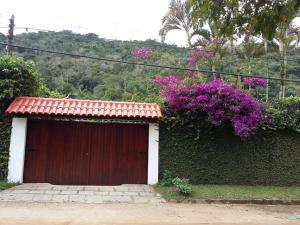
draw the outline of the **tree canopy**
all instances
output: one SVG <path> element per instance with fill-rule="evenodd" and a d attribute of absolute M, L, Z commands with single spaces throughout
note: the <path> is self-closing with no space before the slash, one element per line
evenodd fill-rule
<path fill-rule="evenodd" d="M 19 57 L 1 56 L 0 59 L 0 113 L 4 112 L 4 111 L 8 105 L 14 97 L 23 95 L 34 96 L 39 96 L 45 93 L 45 87 L 43 84 L 41 77 L 36 68 L 33 62 L 26 61 Z"/>
<path fill-rule="evenodd" d="M 224 35 L 230 37 L 233 35 L 238 35 L 240 36 L 244 34 L 260 35 L 269 40 L 272 40 L 278 27 L 283 26 L 288 26 L 297 14 L 300 6 L 300 1 L 296 0 L 218 0 L 190 0 L 192 7 L 192 13 L 195 26 L 197 26 L 202 23 L 209 22 L 213 24 L 214 30 L 218 31 L 219 35 Z"/>

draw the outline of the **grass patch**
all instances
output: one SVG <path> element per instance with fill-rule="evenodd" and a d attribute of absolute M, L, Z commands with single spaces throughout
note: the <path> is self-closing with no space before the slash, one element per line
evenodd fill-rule
<path fill-rule="evenodd" d="M 2 181 L 0 181 L 0 191 L 3 190 L 10 188 L 17 185 L 16 183 L 9 183 Z"/>
<path fill-rule="evenodd" d="M 300 200 L 300 187 L 284 187 L 262 186 L 243 186 L 221 185 L 192 185 L 192 196 L 184 196 L 180 194 L 176 191 L 174 187 L 165 187 L 158 185 L 153 186 L 166 200 L 170 201 L 185 202 L 183 201 L 202 200 L 208 199 L 221 200 L 274 200 Z"/>

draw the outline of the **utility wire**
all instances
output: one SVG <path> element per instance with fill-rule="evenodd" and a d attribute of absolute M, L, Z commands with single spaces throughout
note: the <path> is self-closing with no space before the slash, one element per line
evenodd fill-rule
<path fill-rule="evenodd" d="M 265 79 L 266 79 L 266 77 L 261 75 L 253 76 L 254 75 L 239 74 L 224 72 L 218 71 L 214 71 L 195 69 L 186 68 L 173 66 L 160 65 L 156 64 L 150 64 L 137 62 L 121 60 L 108 58 L 105 58 L 93 56 L 77 54 L 56 51 L 25 46 L 0 42 L 0 45 L 8 46 L 18 48 L 26 49 L 34 51 L 44 52 L 54 54 L 64 55 L 73 57 L 82 58 L 92 59 L 95 60 L 108 62 L 125 64 L 142 66 L 147 67 L 157 68 L 172 69 L 179 70 L 183 71 L 198 72 L 213 74 L 218 74 L 231 76 L 250 77 Z M 300 83 L 300 80 L 290 79 L 283 79 L 274 77 L 270 77 L 267 79 L 272 80 Z"/>
<path fill-rule="evenodd" d="M 186 50 L 192 50 L 193 48 L 186 47 L 182 47 L 169 44 L 163 43 L 159 44 L 145 43 L 142 43 L 139 44 L 146 45 L 154 47 L 154 46 L 164 48 L 170 48 Z M 28 32 L 30 30 L 45 32 L 64 32 L 62 31 L 57 31 L 44 29 L 28 27 L 17 27 L 14 29 L 24 29 Z M 106 42 L 117 42 L 133 43 L 138 44 L 140 43 L 135 43 L 137 41 L 126 41 L 115 39 L 105 39 Z M 3 28 L 7 28 L 5 27 L 0 27 Z M 137 42 L 139 42 L 138 40 Z"/>
<path fill-rule="evenodd" d="M 167 48 L 184 50 L 190 51 L 188 50 L 193 50 L 196 48 L 184 47 L 176 46 L 164 43 L 159 44 L 151 43 L 143 42 L 145 43 L 138 43 L 141 41 L 126 41 L 115 39 L 105 39 L 105 42 L 109 43 L 110 42 L 114 43 L 116 42 L 120 42 L 128 44 L 142 45 L 147 46 L 154 47 Z M 27 27 L 16 27 L 13 29 L 25 29 L 28 33 L 30 29 L 31 30 L 45 32 L 61 32 L 63 31 L 58 31 L 43 29 L 39 28 Z M 273 60 L 285 60 L 279 57 L 266 57 Z M 296 62 L 300 63 L 300 60 L 291 59 L 287 59 L 287 61 Z M 200 49 L 205 52 L 211 52 L 208 50 Z M 0 29 L 3 28 L 9 28 L 7 27 L 0 27 Z M 250 59 L 260 59 L 255 57 L 253 58 Z M 232 54 L 237 56 L 239 55 L 237 54 Z"/>

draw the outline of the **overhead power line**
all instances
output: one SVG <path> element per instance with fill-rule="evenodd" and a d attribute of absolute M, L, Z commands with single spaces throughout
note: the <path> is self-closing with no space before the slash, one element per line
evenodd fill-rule
<path fill-rule="evenodd" d="M 228 76 L 252 77 L 257 78 L 266 79 L 266 77 L 261 75 L 254 75 L 256 76 L 251 75 L 241 74 L 231 73 L 219 71 L 213 71 L 207 70 L 195 69 L 180 67 L 163 65 L 155 64 L 150 64 L 131 61 L 119 60 L 120 59 L 105 58 L 93 56 L 77 54 L 64 52 L 50 50 L 31 47 L 24 46 L 15 44 L 11 44 L 3 42 L 0 42 L 0 45 L 8 46 L 16 48 L 26 49 L 34 51 L 44 52 L 54 54 L 64 55 L 73 57 L 90 59 L 107 62 L 126 64 L 133 65 L 156 68 L 171 69 L 185 71 L 195 72 L 199 72 L 213 74 L 218 74 Z M 300 80 L 290 79 L 283 79 L 275 77 L 270 77 L 267 79 L 272 80 L 300 83 Z"/>
<path fill-rule="evenodd" d="M 142 44 L 146 46 L 148 46 L 147 45 L 152 47 L 156 46 L 157 47 L 170 48 L 186 50 L 192 50 L 193 48 L 186 47 L 182 47 L 169 44 L 163 43 L 159 44 L 161 43 L 156 44 L 154 43 L 140 43 Z M 23 29 L 27 31 L 28 32 L 30 30 L 45 32 L 63 32 L 61 31 L 57 31 L 45 29 L 29 27 L 17 27 L 14 29 Z M 108 38 L 104 40 L 107 42 L 118 42 L 132 43 L 136 44 L 135 41 L 139 42 L 136 40 L 130 41 L 115 39 L 108 39 Z M 0 27 L 0 28 L 4 28 L 5 27 Z"/>
<path fill-rule="evenodd" d="M 187 54 L 189 50 L 194 50 L 195 48 L 186 47 L 182 47 L 168 44 L 164 43 L 148 43 L 144 41 L 143 43 L 138 43 L 141 41 L 130 41 L 115 39 L 106 39 L 105 37 L 105 42 L 107 43 L 112 42 L 110 43 L 120 42 L 128 44 L 140 45 L 152 47 L 168 48 L 172 49 L 176 49 L 187 50 Z M 63 32 L 61 31 L 57 31 L 45 29 L 29 27 L 16 27 L 13 29 L 23 29 L 29 32 L 29 30 L 39 31 L 44 32 Z M 277 57 L 264 56 L 262 57 L 267 57 L 267 59 L 274 60 L 284 60 L 283 58 Z M 288 61 L 300 63 L 300 60 L 292 59 L 285 59 Z M 202 49 L 202 51 L 206 52 L 210 52 L 210 50 L 206 50 Z M 261 58 L 257 58 L 253 57 L 255 58 L 251 58 L 251 60 L 254 59 L 259 59 Z M 0 27 L 0 29 L 3 28 L 9 28 L 7 27 Z M 239 56 L 236 53 L 232 55 Z M 66 34 L 64 35 L 68 35 L 70 34 Z"/>

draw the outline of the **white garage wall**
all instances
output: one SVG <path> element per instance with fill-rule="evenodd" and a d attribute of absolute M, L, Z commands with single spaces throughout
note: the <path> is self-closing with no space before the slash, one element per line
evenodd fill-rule
<path fill-rule="evenodd" d="M 23 181 L 24 166 L 25 154 L 26 138 L 27 128 L 27 118 L 18 118 L 14 117 L 12 123 L 12 128 L 10 144 L 10 152 L 8 170 L 8 176 L 7 178 L 8 182 L 17 182 L 22 183 Z M 159 127 L 157 123 L 150 123 L 149 126 L 148 149 L 148 179 L 147 184 L 155 184 L 158 182 L 159 166 Z"/>
<path fill-rule="evenodd" d="M 149 125 L 148 152 L 148 184 L 155 184 L 158 182 L 159 158 L 159 127 L 157 123 L 150 123 Z"/>
<path fill-rule="evenodd" d="M 24 160 L 25 154 L 26 137 L 27 123 L 27 118 L 18 118 L 14 117 L 12 123 L 11 138 L 9 151 L 10 151 L 9 155 L 8 176 L 7 178 L 8 182 L 21 183 L 23 182 Z"/>

